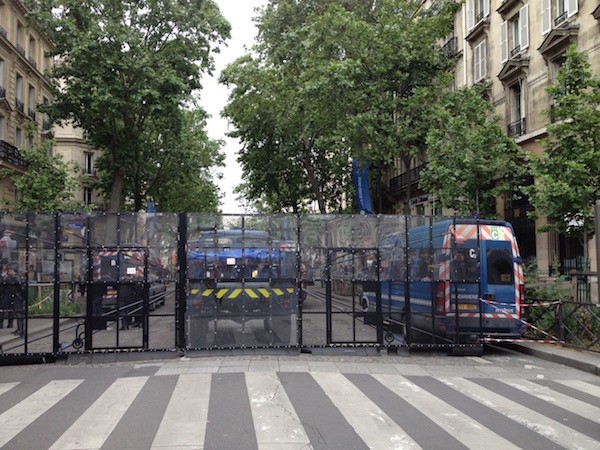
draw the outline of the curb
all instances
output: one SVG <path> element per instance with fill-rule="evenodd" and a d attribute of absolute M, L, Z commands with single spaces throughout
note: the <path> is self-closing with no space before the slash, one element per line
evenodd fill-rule
<path fill-rule="evenodd" d="M 515 344 L 509 344 L 505 347 L 507 348 L 542 359 L 557 363 L 578 369 L 595 375 L 600 376 L 600 355 L 598 355 L 598 361 L 596 363 L 563 355 L 549 351 L 541 350 L 529 347 L 530 346 L 522 346 Z"/>

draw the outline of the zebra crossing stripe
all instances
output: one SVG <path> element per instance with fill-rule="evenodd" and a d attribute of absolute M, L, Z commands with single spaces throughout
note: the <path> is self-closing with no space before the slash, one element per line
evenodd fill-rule
<path fill-rule="evenodd" d="M 53 450 L 99 449 L 118 423 L 148 379 L 147 377 L 118 378 L 63 434 L 49 449 Z"/>
<path fill-rule="evenodd" d="M 344 417 L 369 448 L 379 449 L 390 448 L 420 449 L 421 447 L 399 426 L 361 391 L 345 377 L 339 373 L 315 372 L 311 374 Z"/>
<path fill-rule="evenodd" d="M 187 448 L 202 448 L 204 444 L 211 386 L 211 374 L 183 374 L 180 375 L 158 430 L 155 436 L 152 448 L 171 448 L 179 446 Z"/>
<path fill-rule="evenodd" d="M 16 382 L 12 383 L 0 383 L 0 395 L 1 395 L 8 391 L 19 384 Z"/>
<path fill-rule="evenodd" d="M 566 448 L 595 448 L 598 442 L 573 429 L 517 403 L 464 378 L 446 378 L 439 380 L 448 386 L 477 401 L 532 430 L 550 440 Z"/>
<path fill-rule="evenodd" d="M 269 373 L 249 372 L 245 376 L 258 446 L 259 448 L 297 448 L 306 447 L 310 442 L 297 414 L 279 379 L 275 373 Z"/>
<path fill-rule="evenodd" d="M 84 381 L 82 380 L 56 380 L 50 382 L 46 385 L 21 402 L 0 415 L 0 447 L 4 446 L 10 440 L 63 398 Z M 14 385 L 18 383 L 6 383 Z"/>
<path fill-rule="evenodd" d="M 509 380 L 502 380 L 504 383 L 522 391 L 574 413 L 580 415 L 600 424 L 600 408 L 591 405 L 550 389 L 548 387 L 542 386 L 526 380 Z"/>
<path fill-rule="evenodd" d="M 417 409 L 426 415 L 439 426 L 450 433 L 459 441 L 469 448 L 479 448 L 484 441 L 486 448 L 499 450 L 520 448 L 478 423 L 468 416 L 442 400 L 403 377 L 381 374 L 383 375 L 371 375 L 377 380 L 397 395 L 413 405 Z"/>
<path fill-rule="evenodd" d="M 579 380 L 556 380 L 556 382 L 580 391 L 582 392 L 599 398 L 598 402 L 600 405 L 600 386 L 599 386 Z"/>

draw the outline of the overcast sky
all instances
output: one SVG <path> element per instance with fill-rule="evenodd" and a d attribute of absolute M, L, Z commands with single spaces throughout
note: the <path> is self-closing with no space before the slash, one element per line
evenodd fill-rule
<path fill-rule="evenodd" d="M 232 26 L 231 38 L 219 54 L 215 54 L 216 70 L 213 77 L 204 77 L 203 82 L 203 89 L 201 93 L 201 104 L 212 117 L 208 121 L 208 133 L 210 137 L 225 140 L 226 167 L 222 170 L 224 177 L 218 184 L 225 196 L 222 200 L 221 207 L 223 213 L 239 213 L 246 212 L 242 206 L 237 203 L 233 190 L 241 181 L 241 169 L 237 161 L 237 153 L 240 147 L 239 141 L 225 136 L 228 129 L 228 121 L 221 118 L 220 114 L 227 101 L 229 91 L 217 81 L 220 73 L 226 65 L 246 53 L 246 49 L 253 45 L 256 32 L 252 19 L 255 15 L 254 8 L 266 4 L 267 0 L 216 0 L 222 13 Z"/>

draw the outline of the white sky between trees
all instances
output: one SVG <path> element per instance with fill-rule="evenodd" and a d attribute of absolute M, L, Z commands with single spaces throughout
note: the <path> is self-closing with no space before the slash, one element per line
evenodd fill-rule
<path fill-rule="evenodd" d="M 203 87 L 200 96 L 200 103 L 210 116 L 207 122 L 208 135 L 214 139 L 221 139 L 226 143 L 222 149 L 226 156 L 226 167 L 222 169 L 223 177 L 218 184 L 224 196 L 221 201 L 221 211 L 226 214 L 232 213 L 234 214 L 252 211 L 245 211 L 243 206 L 239 205 L 232 190 L 241 182 L 242 174 L 241 166 L 237 163 L 238 152 L 241 146 L 239 140 L 227 137 L 226 133 L 232 129 L 227 120 L 221 117 L 221 112 L 227 103 L 229 91 L 226 87 L 218 83 L 218 79 L 222 70 L 230 63 L 247 52 L 254 43 L 256 32 L 253 20 L 256 14 L 253 8 L 266 5 L 267 0 L 216 0 L 222 14 L 231 23 L 231 39 L 227 41 L 227 46 L 222 46 L 219 53 L 214 55 L 215 59 L 215 70 L 212 77 L 205 76 L 202 81 Z"/>

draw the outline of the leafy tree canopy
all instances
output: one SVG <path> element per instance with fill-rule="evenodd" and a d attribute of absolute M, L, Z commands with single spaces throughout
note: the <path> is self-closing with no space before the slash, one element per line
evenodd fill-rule
<path fill-rule="evenodd" d="M 594 205 L 600 197 L 600 107 L 600 78 L 592 75 L 587 55 L 573 46 L 566 52 L 566 59 L 558 76 L 557 83 L 546 88 L 554 102 L 552 111 L 555 121 L 548 126 L 548 137 L 545 142 L 543 155 L 531 155 L 531 169 L 535 179 L 535 184 L 529 188 L 530 199 L 535 208 L 535 214 L 548 217 L 548 224 L 544 229 L 553 229 L 580 239 L 584 243 L 594 235 Z"/>
<path fill-rule="evenodd" d="M 429 110 L 435 124 L 427 132 L 428 154 L 428 164 L 421 173 L 421 188 L 435 195 L 441 206 L 452 209 L 463 215 L 476 214 L 483 217 L 492 217 L 496 215 L 496 198 L 501 195 L 510 195 L 524 173 L 524 155 L 514 140 L 507 136 L 500 126 L 498 117 L 493 115 L 493 107 L 482 95 L 486 87 L 475 86 L 445 93 L 440 102 L 431 97 L 431 90 L 416 94 L 414 99 L 420 99 L 423 104 L 435 105 Z"/>
<path fill-rule="evenodd" d="M 27 5 L 31 11 L 31 16 L 56 44 L 53 54 L 59 57 L 60 63 L 50 72 L 54 85 L 54 100 L 44 108 L 53 119 L 71 121 L 86 131 L 91 145 L 104 151 L 109 162 L 103 166 L 110 169 L 110 211 L 122 208 L 125 197 L 123 190 L 124 186 L 142 189 L 142 182 L 131 178 L 130 168 L 135 166 L 146 153 L 165 151 L 164 147 L 152 147 L 152 134 L 147 128 L 161 126 L 164 133 L 175 136 L 181 132 L 184 121 L 182 117 L 184 105 L 194 90 L 200 88 L 200 72 L 213 70 L 212 54 L 229 34 L 230 27 L 213 1 L 173 0 L 28 0 Z M 142 190 L 133 193 L 135 210 L 142 207 Z M 149 159 L 153 164 L 159 155 Z"/>
<path fill-rule="evenodd" d="M 416 2 L 406 0 L 358 1 L 271 0 L 258 19 L 259 36 L 254 55 L 247 55 L 229 66 L 222 76 L 222 82 L 234 87 L 225 113 L 237 128 L 233 135 L 240 138 L 244 146 L 240 158 L 245 176 L 244 195 L 272 203 L 273 209 L 289 208 L 297 209 L 307 202 L 317 202 L 320 212 L 339 211 L 352 199 L 350 159 L 359 158 L 369 161 L 390 163 L 396 158 L 423 151 L 427 118 L 412 98 L 416 89 L 428 85 L 452 66 L 437 43 L 449 33 L 457 6 L 454 2 L 437 2 L 438 7 L 426 11 Z"/>

